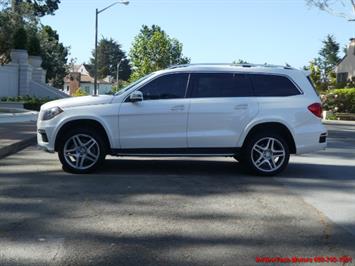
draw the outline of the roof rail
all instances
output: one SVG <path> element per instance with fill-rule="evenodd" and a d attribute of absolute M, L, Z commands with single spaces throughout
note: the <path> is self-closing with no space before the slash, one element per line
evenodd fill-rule
<path fill-rule="evenodd" d="M 291 69 L 289 70 L 294 69 L 294 68 L 290 66 L 280 65 L 262 64 L 255 64 L 245 63 L 241 64 L 231 63 L 194 63 L 190 64 L 182 64 L 172 65 L 168 68 L 171 69 L 180 68 L 184 67 L 193 66 L 215 66 L 213 65 L 219 66 L 217 65 L 224 66 L 222 65 L 227 66 L 246 67 L 250 67 L 248 68 L 255 67 L 263 67 L 274 68 Z"/>

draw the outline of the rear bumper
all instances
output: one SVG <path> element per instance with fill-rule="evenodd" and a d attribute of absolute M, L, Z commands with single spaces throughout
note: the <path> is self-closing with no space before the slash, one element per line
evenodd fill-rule
<path fill-rule="evenodd" d="M 301 145 L 297 145 L 296 148 L 297 154 L 301 154 L 315 152 L 317 151 L 326 149 L 327 145 L 327 132 L 324 132 L 319 134 L 315 134 L 317 135 L 311 134 L 308 139 L 308 140 L 312 140 L 312 142 L 308 141 L 304 143 L 306 144 Z"/>

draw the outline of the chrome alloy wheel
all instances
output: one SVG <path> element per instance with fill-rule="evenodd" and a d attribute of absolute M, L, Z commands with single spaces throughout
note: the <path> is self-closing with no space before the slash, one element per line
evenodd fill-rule
<path fill-rule="evenodd" d="M 280 168 L 283 163 L 285 159 L 286 154 L 284 145 L 277 139 L 270 137 L 265 137 L 256 142 L 252 149 L 251 156 L 252 162 L 257 169 L 264 172 L 272 172 Z"/>
<path fill-rule="evenodd" d="M 76 134 L 68 139 L 65 144 L 63 150 L 65 161 L 72 167 L 76 169 L 84 170 L 89 168 L 95 164 L 98 160 L 100 156 L 100 148 L 98 142 L 92 137 L 88 135 L 84 134 Z"/>

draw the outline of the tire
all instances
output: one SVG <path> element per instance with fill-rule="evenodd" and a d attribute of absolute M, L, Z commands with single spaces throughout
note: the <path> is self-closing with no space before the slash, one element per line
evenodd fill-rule
<path fill-rule="evenodd" d="M 59 147 L 58 154 L 59 159 L 62 164 L 64 171 L 76 174 L 83 174 L 90 173 L 94 171 L 100 167 L 104 161 L 106 156 L 107 150 L 105 143 L 102 136 L 93 129 L 87 128 L 81 129 L 75 129 L 71 130 L 67 133 L 61 138 Z"/>
<path fill-rule="evenodd" d="M 240 160 L 245 168 L 255 174 L 265 176 L 272 176 L 276 175 L 284 170 L 287 166 L 289 161 L 290 155 L 289 148 L 287 143 L 283 137 L 277 133 L 269 132 L 261 132 L 253 135 L 249 138 L 243 148 L 242 153 L 241 160 Z"/>

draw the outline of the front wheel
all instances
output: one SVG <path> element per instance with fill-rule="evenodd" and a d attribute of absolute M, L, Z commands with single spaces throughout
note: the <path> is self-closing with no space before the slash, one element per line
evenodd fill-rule
<path fill-rule="evenodd" d="M 95 170 L 101 165 L 105 158 L 105 147 L 104 142 L 101 136 L 92 130 L 88 129 L 77 129 L 71 131 L 67 134 L 61 139 L 61 144 L 59 148 L 58 154 L 64 170 L 72 173 L 81 174 L 87 173 L 91 172 Z"/>
<path fill-rule="evenodd" d="M 290 155 L 288 146 L 286 142 L 283 137 L 277 134 L 269 133 L 259 133 L 261 134 L 256 134 L 249 139 L 243 150 L 242 160 L 249 170 L 259 175 L 270 176 L 276 175 L 285 169 L 288 164 Z"/>

